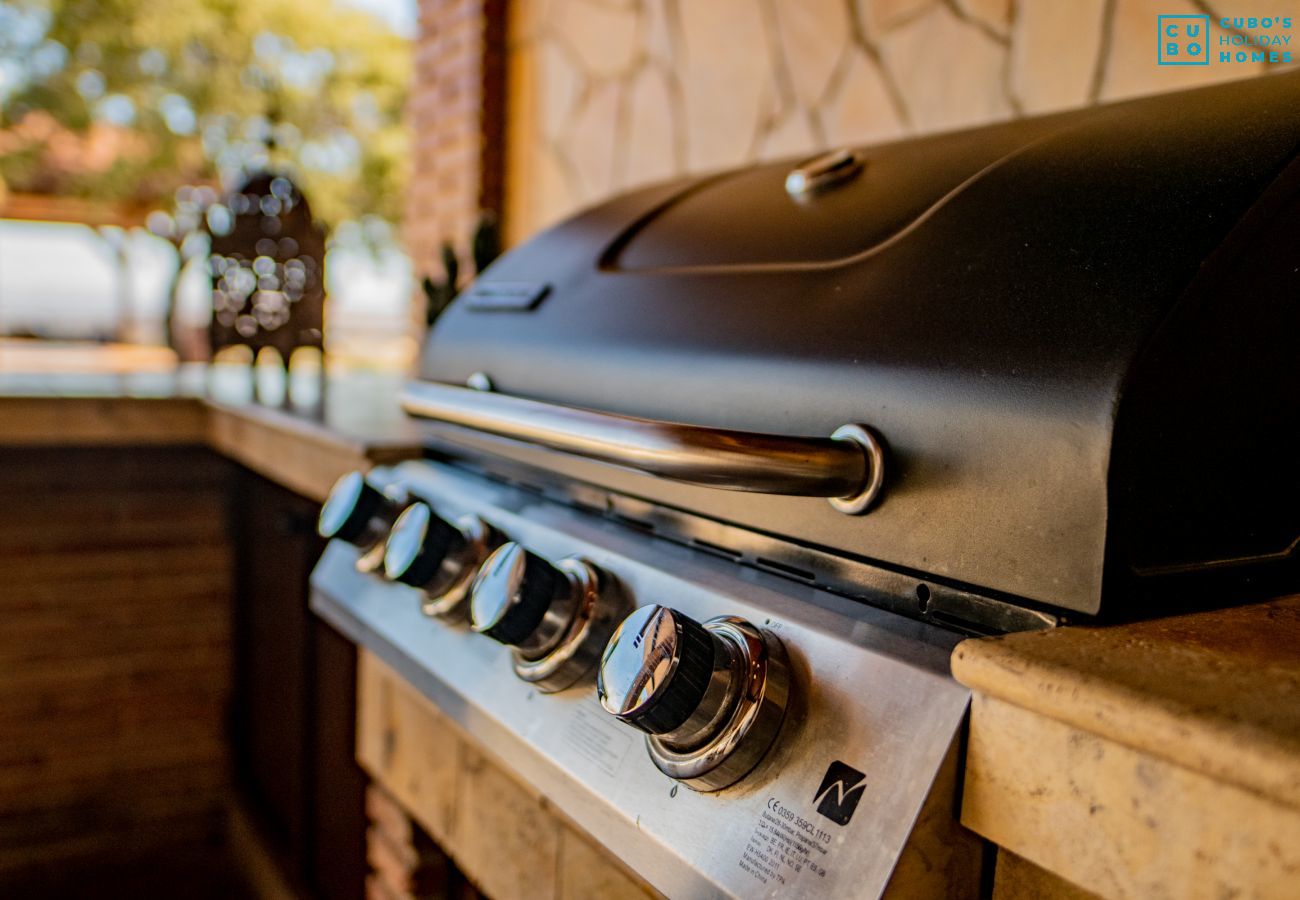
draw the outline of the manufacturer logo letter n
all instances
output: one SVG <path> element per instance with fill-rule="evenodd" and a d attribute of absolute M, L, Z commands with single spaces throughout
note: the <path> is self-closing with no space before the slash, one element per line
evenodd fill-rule
<path fill-rule="evenodd" d="M 833 761 L 829 767 L 814 797 L 818 813 L 839 825 L 846 825 L 853 815 L 865 791 L 865 774 L 839 761 Z"/>

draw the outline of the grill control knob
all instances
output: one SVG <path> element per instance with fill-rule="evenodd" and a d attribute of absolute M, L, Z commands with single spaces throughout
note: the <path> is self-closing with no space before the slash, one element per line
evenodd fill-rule
<path fill-rule="evenodd" d="M 626 605 L 612 578 L 585 561 L 571 557 L 552 562 L 511 541 L 497 548 L 484 563 L 473 586 L 469 612 L 473 629 L 511 647 L 516 674 L 545 691 L 559 691 L 571 685 L 594 667 L 603 646 Z"/>
<path fill-rule="evenodd" d="M 678 731 L 692 719 L 711 719 L 727 701 L 735 669 L 733 657 L 721 640 L 692 619 L 665 607 L 653 605 L 636 609 L 619 628 L 606 649 L 598 678 L 598 692 L 603 707 L 618 718 L 650 734 L 666 734 Z"/>
<path fill-rule="evenodd" d="M 717 790 L 734 783 L 753 769 L 773 743 L 783 721 L 789 697 L 789 673 L 785 650 L 777 638 L 739 618 L 723 617 L 702 624 L 668 607 L 652 605 L 636 609 L 618 626 L 605 649 L 598 672 L 598 696 L 603 707 L 615 717 L 647 733 L 647 745 L 653 761 L 663 772 L 697 790 Z"/>
<path fill-rule="evenodd" d="M 341 477 L 331 489 L 321 509 L 318 520 L 318 534 L 327 539 L 336 538 L 364 549 L 368 549 L 378 543 L 395 519 L 400 509 L 398 503 L 368 483 L 360 472 L 354 471 Z"/>
<path fill-rule="evenodd" d="M 385 576 L 394 581 L 419 589 L 424 593 L 423 610 L 428 615 L 453 618 L 453 613 L 463 615 L 471 583 L 479 567 L 499 540 L 495 532 L 478 517 L 468 516 L 450 522 L 440 516 L 426 503 L 416 502 L 402 512 L 393 525 L 384 549 L 383 564 Z"/>
<path fill-rule="evenodd" d="M 380 555 L 376 552 L 401 510 L 399 502 L 368 483 L 360 472 L 354 471 L 341 477 L 331 489 L 321 509 L 317 524 L 318 535 L 327 539 L 337 539 L 355 546 L 364 553 L 358 566 L 369 571 L 378 565 Z"/>
<path fill-rule="evenodd" d="M 498 549 L 486 562 L 476 582 L 471 605 L 471 618 L 474 629 L 502 643 L 516 647 L 525 654 L 536 655 L 552 649 L 566 630 L 578 601 L 576 586 L 566 573 L 539 556 L 526 550 L 519 544 L 511 542 Z"/>

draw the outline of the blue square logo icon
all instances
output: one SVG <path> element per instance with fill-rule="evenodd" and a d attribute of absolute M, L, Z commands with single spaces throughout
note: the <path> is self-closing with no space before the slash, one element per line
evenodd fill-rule
<path fill-rule="evenodd" d="M 1209 41 L 1210 19 L 1208 15 L 1166 15 L 1157 17 L 1158 33 L 1158 66 L 1188 66 L 1209 64 Z"/>

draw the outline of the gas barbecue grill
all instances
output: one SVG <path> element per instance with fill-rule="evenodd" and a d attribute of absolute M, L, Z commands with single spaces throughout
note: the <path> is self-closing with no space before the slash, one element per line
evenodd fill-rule
<path fill-rule="evenodd" d="M 426 429 L 428 460 L 343 480 L 324 508 L 321 531 L 335 538 L 315 574 L 316 609 L 380 653 L 566 812 L 667 894 L 973 893 L 979 881 L 980 845 L 952 820 L 957 750 L 968 694 L 947 675 L 947 652 L 964 635 L 1049 627 L 1068 619 L 1143 617 L 1206 602 L 1234 602 L 1297 586 L 1300 485 L 1300 73 L 684 180 L 623 195 L 564 222 L 501 258 L 437 321 L 403 405 Z"/>

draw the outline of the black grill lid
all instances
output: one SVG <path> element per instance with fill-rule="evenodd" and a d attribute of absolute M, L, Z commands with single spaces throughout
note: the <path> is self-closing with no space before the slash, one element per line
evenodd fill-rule
<path fill-rule="evenodd" d="M 1257 570 L 1294 554 L 1300 519 L 1300 361 L 1300 166 L 1300 72 L 867 149 L 862 175 L 812 201 L 797 204 L 781 187 L 790 162 L 640 190 L 578 215 L 507 254 L 480 278 L 482 284 L 550 286 L 543 301 L 523 312 L 483 311 L 466 298 L 453 305 L 427 337 L 421 377 L 461 385 L 473 373 L 487 373 L 498 392 L 570 406 L 741 430 L 824 436 L 850 421 L 874 426 L 888 443 L 893 468 L 882 502 L 864 517 L 843 516 L 818 499 L 749 495 L 683 486 L 520 448 L 506 451 L 558 472 L 820 547 L 1055 607 L 1091 613 L 1132 608 L 1153 584 L 1189 573 Z"/>

